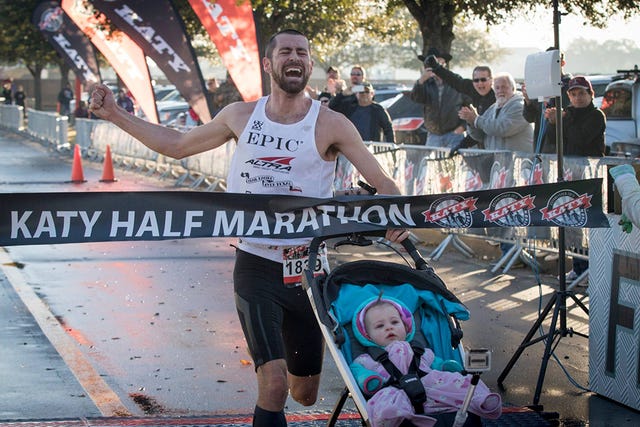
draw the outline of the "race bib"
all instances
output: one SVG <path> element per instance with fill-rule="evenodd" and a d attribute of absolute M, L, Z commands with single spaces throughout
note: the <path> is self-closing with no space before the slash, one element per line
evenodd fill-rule
<path fill-rule="evenodd" d="M 300 286 L 302 282 L 302 273 L 308 267 L 309 250 L 309 246 L 297 246 L 283 249 L 283 282 L 286 287 L 293 287 Z M 319 246 L 318 254 L 313 271 L 315 277 L 329 271 L 326 247 L 324 243 Z"/>

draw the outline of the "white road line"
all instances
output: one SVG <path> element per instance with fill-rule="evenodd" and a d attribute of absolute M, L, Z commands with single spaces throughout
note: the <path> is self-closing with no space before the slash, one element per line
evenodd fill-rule
<path fill-rule="evenodd" d="M 0 267 L 15 290 L 35 319 L 46 336 L 57 351 L 100 411 L 104 417 L 127 416 L 132 415 L 116 394 L 106 383 L 78 347 L 75 341 L 66 334 L 62 326 L 46 305 L 26 282 L 24 277 L 4 249 L 0 247 Z"/>

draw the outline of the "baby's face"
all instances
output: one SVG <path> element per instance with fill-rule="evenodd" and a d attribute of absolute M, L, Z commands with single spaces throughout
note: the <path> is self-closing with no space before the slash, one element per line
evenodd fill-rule
<path fill-rule="evenodd" d="M 365 317 L 365 324 L 366 330 L 371 340 L 377 344 L 384 347 L 393 341 L 406 339 L 407 334 L 405 326 L 396 308 L 390 304 L 387 303 L 374 306 L 367 310 Z"/>

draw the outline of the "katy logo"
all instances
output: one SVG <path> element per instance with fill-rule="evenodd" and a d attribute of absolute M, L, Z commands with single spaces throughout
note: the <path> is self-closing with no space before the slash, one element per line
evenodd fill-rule
<path fill-rule="evenodd" d="M 583 194 L 579 195 L 575 192 L 571 190 L 561 190 L 550 197 L 547 206 L 541 210 L 543 219 L 550 221 L 559 226 L 570 227 L 582 227 L 586 225 L 588 217 L 587 210 L 591 206 L 591 202 L 592 195 Z"/>
<path fill-rule="evenodd" d="M 292 168 L 290 164 L 296 157 L 261 157 L 261 158 L 248 159 L 245 163 L 250 164 L 257 168 L 265 170 L 269 170 L 286 173 L 290 172 Z"/>
<path fill-rule="evenodd" d="M 39 25 L 39 29 L 50 32 L 55 32 L 59 31 L 62 25 L 63 21 L 63 10 L 59 7 L 53 7 L 45 10 L 42 14 L 40 18 Z"/>
<path fill-rule="evenodd" d="M 453 195 L 438 199 L 431 204 L 429 210 L 422 212 L 427 223 L 435 223 L 446 228 L 470 228 L 473 222 L 471 213 L 477 209 L 476 204 L 477 198 L 466 198 L 457 195 Z"/>
<path fill-rule="evenodd" d="M 528 195 L 524 196 L 514 191 L 510 191 L 498 195 L 491 201 L 488 208 L 482 211 L 486 221 L 492 222 L 500 226 L 511 227 L 529 226 L 531 222 L 531 216 L 530 211 L 535 208 L 533 203 L 535 196 Z"/>
<path fill-rule="evenodd" d="M 260 131 L 261 131 L 264 125 L 264 123 L 263 122 L 258 120 L 254 120 L 252 125 L 251 130 Z"/>

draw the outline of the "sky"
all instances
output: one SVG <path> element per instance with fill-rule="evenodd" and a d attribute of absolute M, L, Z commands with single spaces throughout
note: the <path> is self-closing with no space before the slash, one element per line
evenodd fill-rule
<path fill-rule="evenodd" d="M 493 27 L 490 31 L 490 37 L 494 39 L 500 47 L 534 47 L 543 50 L 550 46 L 554 45 L 553 22 L 552 10 L 537 10 L 532 18 L 521 18 Z M 584 25 L 584 19 L 573 15 L 561 16 L 559 36 L 560 47 L 567 46 L 573 39 L 580 38 L 601 40 L 612 39 L 635 39 L 640 46 L 640 15 L 626 21 L 618 17 L 613 17 L 607 28 L 599 29 L 589 25 Z"/>

